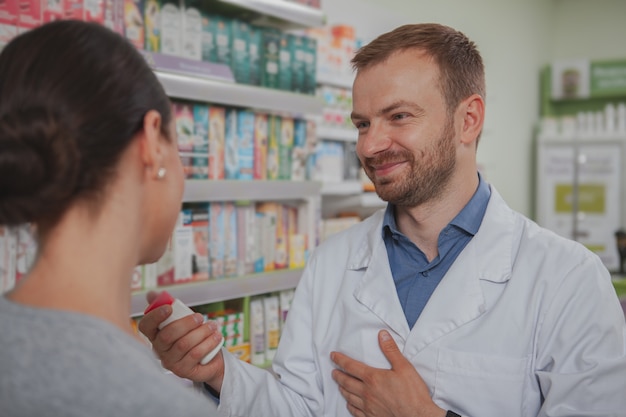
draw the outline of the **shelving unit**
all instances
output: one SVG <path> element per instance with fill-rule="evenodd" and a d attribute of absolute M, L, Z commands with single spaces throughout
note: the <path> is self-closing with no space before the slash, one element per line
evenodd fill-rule
<path fill-rule="evenodd" d="M 248 85 L 238 84 L 219 79 L 203 78 L 177 74 L 160 71 L 155 71 L 157 77 L 170 97 L 182 99 L 219 103 L 225 105 L 236 106 L 266 111 L 287 112 L 296 116 L 303 116 L 307 114 L 320 114 L 323 107 L 321 100 L 314 96 Z"/>
<path fill-rule="evenodd" d="M 362 217 L 366 217 L 378 210 L 385 207 L 387 203 L 379 198 L 375 192 L 362 192 L 350 195 L 329 195 L 325 196 L 323 204 L 323 215 L 341 212 L 356 212 Z"/>
<path fill-rule="evenodd" d="M 362 184 L 358 181 L 342 181 L 344 182 L 330 183 L 325 183 L 322 185 L 321 192 L 322 196 L 341 196 L 354 195 L 362 193 L 363 189 Z"/>
<path fill-rule="evenodd" d="M 340 76 L 325 74 L 317 74 L 317 83 L 323 85 L 348 89 L 352 89 L 354 78 L 352 77 Z"/>
<path fill-rule="evenodd" d="M 254 24 L 267 24 L 284 28 L 297 28 L 316 27 L 323 26 L 326 22 L 326 17 L 322 10 L 287 1 L 282 0 L 218 0 L 216 3 L 233 7 L 245 11 L 255 13 L 251 19 Z"/>
<path fill-rule="evenodd" d="M 332 216 L 336 213 L 341 212 L 356 212 L 362 217 L 367 217 L 375 211 L 381 208 L 385 207 L 386 203 L 379 198 L 374 192 L 365 192 L 360 181 L 351 180 L 334 183 L 323 183 L 321 190 L 321 194 L 323 198 L 322 207 L 322 216 L 327 217 Z M 347 128 L 322 126 L 317 128 L 317 135 L 319 140 L 328 140 L 355 143 L 358 138 L 358 131 L 354 128 Z"/>
<path fill-rule="evenodd" d="M 279 270 L 269 273 L 258 274 L 240 277 L 189 283 L 160 288 L 155 291 L 166 289 L 173 297 L 181 299 L 187 306 L 196 306 L 263 293 L 286 290 L 297 286 L 302 270 L 296 269 L 294 270 Z M 146 294 L 151 290 L 142 290 L 133 294 L 131 302 L 131 316 L 141 316 L 147 305 Z"/>
<path fill-rule="evenodd" d="M 336 127 L 320 126 L 317 130 L 317 136 L 321 139 L 340 141 L 347 142 L 356 142 L 358 138 L 358 133 L 355 129 Z"/>
<path fill-rule="evenodd" d="M 320 192 L 321 184 L 316 182 L 306 181 L 266 181 L 256 180 L 252 181 L 222 180 L 218 181 L 212 180 L 186 180 L 183 201 L 188 202 L 219 201 L 250 201 L 273 200 L 305 200 L 319 196 Z"/>
<path fill-rule="evenodd" d="M 615 237 L 615 232 L 626 227 L 626 207 L 624 203 L 626 195 L 626 106 L 626 86 L 621 82 L 626 66 L 626 59 L 605 61 L 578 60 L 574 61 L 554 61 L 542 71 L 540 91 L 541 95 L 541 122 L 539 131 L 535 138 L 535 177 L 536 183 L 535 216 L 539 224 L 563 236 L 580 242 L 598 255 L 609 270 L 617 269 L 619 258 Z M 578 74 L 576 80 L 567 78 L 568 72 Z"/>
<path fill-rule="evenodd" d="M 285 114 L 302 118 L 320 115 L 324 104 L 319 97 L 256 86 L 234 83 L 229 67 L 218 64 L 182 60 L 178 62 L 167 57 L 143 53 L 168 95 L 172 98 L 246 108 L 261 112 Z M 300 220 L 299 228 L 309 231 L 308 247 L 313 248 L 316 243 L 317 218 L 319 214 L 321 184 L 309 181 L 284 181 L 186 180 L 183 203 L 225 201 L 247 202 L 260 201 L 295 201 L 306 206 L 304 220 Z M 194 306 L 297 287 L 302 270 L 281 270 L 238 277 L 181 284 L 162 288 L 189 305 Z M 211 0 L 212 11 L 240 17 L 255 24 L 278 27 L 284 29 L 312 27 L 325 25 L 325 15 L 321 10 L 286 1 L 272 0 Z M 141 315 L 146 305 L 145 296 L 150 289 L 134 293 L 131 304 L 131 312 L 133 316 Z"/>

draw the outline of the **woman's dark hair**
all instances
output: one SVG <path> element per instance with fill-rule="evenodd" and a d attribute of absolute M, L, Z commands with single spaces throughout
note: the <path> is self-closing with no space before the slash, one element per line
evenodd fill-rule
<path fill-rule="evenodd" d="M 96 203 L 114 174 L 117 163 L 135 134 L 142 129 L 144 116 L 150 110 L 157 110 L 162 117 L 161 132 L 170 140 L 167 128 L 171 119 L 170 101 L 156 77 L 139 52 L 123 37 L 98 24 L 67 20 L 46 24 L 13 39 L 0 54 L 0 224 L 13 225 L 29 222 L 36 223 L 42 228 L 53 226 L 70 204 L 80 198 Z"/>

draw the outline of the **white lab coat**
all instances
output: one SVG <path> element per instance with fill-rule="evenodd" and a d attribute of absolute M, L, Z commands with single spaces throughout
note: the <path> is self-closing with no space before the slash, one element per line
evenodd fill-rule
<path fill-rule="evenodd" d="M 331 376 L 333 365 L 329 356 L 332 351 L 340 351 L 373 367 L 390 368 L 379 347 L 377 336 L 380 329 L 388 329 L 403 353 L 414 365 L 430 389 L 434 401 L 441 407 L 470 417 L 587 416 L 626 416 L 626 329 L 624 316 L 606 270 L 599 258 L 577 243 L 558 237 L 510 209 L 493 187 L 484 219 L 478 232 L 458 257 L 436 289 L 412 330 L 408 326 L 397 296 L 381 232 L 384 211 L 380 211 L 356 226 L 331 238 L 317 248 L 306 266 L 290 311 L 273 367 L 277 377 L 226 355 L 226 369 L 219 409 L 224 415 L 243 417 L 349 416 L 345 402 Z"/>

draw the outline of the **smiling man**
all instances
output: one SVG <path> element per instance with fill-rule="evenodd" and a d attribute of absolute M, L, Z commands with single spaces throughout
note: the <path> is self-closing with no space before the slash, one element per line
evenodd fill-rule
<path fill-rule="evenodd" d="M 229 416 L 432 417 L 624 416 L 626 411 L 626 324 L 608 273 L 598 257 L 579 244 L 557 236 L 510 209 L 495 189 L 477 173 L 476 151 L 485 115 L 485 80 L 482 60 L 474 43 L 455 29 L 436 24 L 405 25 L 372 41 L 356 53 L 352 119 L 359 132 L 357 154 L 387 208 L 321 244 L 309 259 L 295 296 L 273 366 L 274 375 L 241 362 L 226 352 L 204 367 L 197 360 L 214 346 L 211 329 L 185 318 L 157 332 L 156 327 L 169 313 L 168 309 L 146 317 L 140 328 L 153 342 L 156 351 L 177 374 L 203 382 L 221 394 L 219 410 Z"/>

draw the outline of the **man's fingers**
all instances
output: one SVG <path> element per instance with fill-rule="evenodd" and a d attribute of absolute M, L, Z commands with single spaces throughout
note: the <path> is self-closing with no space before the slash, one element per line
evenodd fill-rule
<path fill-rule="evenodd" d="M 186 316 L 174 321 L 161 329 L 153 342 L 153 347 L 158 351 L 166 351 L 173 350 L 185 354 L 209 335 L 209 328 L 215 325 L 203 326 L 203 319 L 202 315 L 198 313 Z"/>
<path fill-rule="evenodd" d="M 348 374 L 360 379 L 362 379 L 365 366 L 364 364 L 358 361 L 353 359 L 346 355 L 338 352 L 331 352 L 331 359 L 339 368 L 343 370 Z"/>
<path fill-rule="evenodd" d="M 168 317 L 172 312 L 172 307 L 169 305 L 164 305 L 150 312 L 141 318 L 138 325 L 138 329 L 153 343 L 159 331 L 158 325 Z"/>

